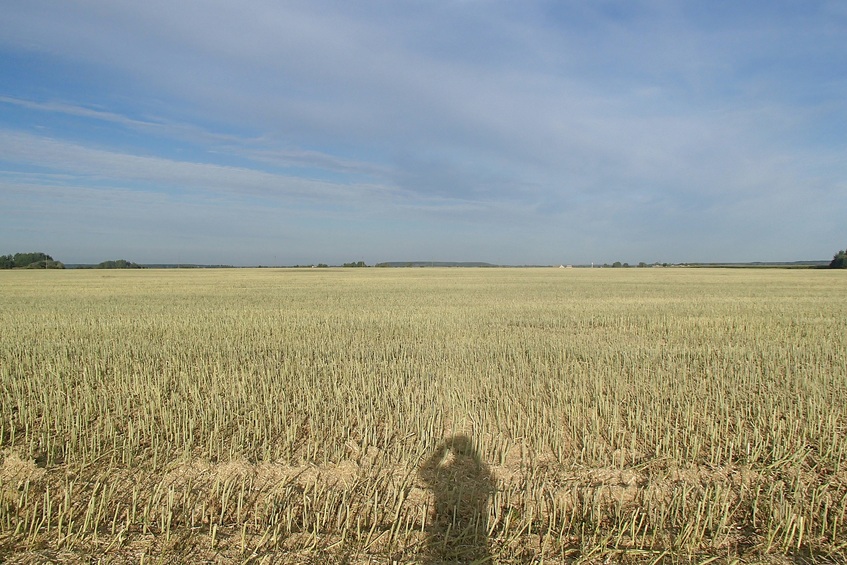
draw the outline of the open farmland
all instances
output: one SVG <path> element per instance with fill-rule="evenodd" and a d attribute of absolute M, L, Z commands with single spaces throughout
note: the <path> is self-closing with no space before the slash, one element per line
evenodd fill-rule
<path fill-rule="evenodd" d="M 767 562 L 847 560 L 847 280 L 841 272 L 810 270 L 644 269 L 249 269 L 231 270 L 0 272 L 0 562 L 146 560 L 363 563 L 433 563 L 477 560 L 610 563 Z"/>

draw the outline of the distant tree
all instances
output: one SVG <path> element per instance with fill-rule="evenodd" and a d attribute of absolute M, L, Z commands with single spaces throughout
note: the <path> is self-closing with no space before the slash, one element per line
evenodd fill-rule
<path fill-rule="evenodd" d="M 613 268 L 618 268 L 622 267 L 622 263 L 619 261 L 615 261 L 612 265 Z"/>
<path fill-rule="evenodd" d="M 65 265 L 59 261 L 49 260 L 44 260 L 40 261 L 35 261 L 22 268 L 29 269 L 64 269 Z"/>
<path fill-rule="evenodd" d="M 30 253 L 19 253 L 0 256 L 0 269 L 24 268 L 33 269 L 64 269 L 65 267 L 63 263 L 56 261 L 50 256 L 41 252 L 34 252 Z"/>
<path fill-rule="evenodd" d="M 644 268 L 648 266 L 645 262 L 641 261 L 643 262 L 639 262 L 637 266 L 640 268 Z"/>
<path fill-rule="evenodd" d="M 829 265 L 830 268 L 841 269 L 847 268 L 847 251 L 842 250 L 835 254 L 833 259 Z"/>
<path fill-rule="evenodd" d="M 103 269 L 134 269 L 143 268 L 139 265 L 123 259 L 120 260 L 115 260 L 105 261 L 98 264 L 96 268 Z"/>
<path fill-rule="evenodd" d="M 367 266 L 364 261 L 357 261 L 359 262 L 344 263 L 343 266 L 346 267 L 367 267 Z"/>
<path fill-rule="evenodd" d="M 14 256 L 14 266 L 20 268 L 29 266 L 35 263 L 53 261 L 53 257 L 41 252 L 32 252 L 28 253 L 16 253 Z"/>

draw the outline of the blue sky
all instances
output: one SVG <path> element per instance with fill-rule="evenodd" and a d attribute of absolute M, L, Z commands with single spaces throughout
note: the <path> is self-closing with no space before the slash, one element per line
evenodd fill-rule
<path fill-rule="evenodd" d="M 40 250 L 68 263 L 124 258 L 134 261 L 257 264 L 414 260 L 481 261 L 509 264 L 718 261 L 784 261 L 828 258 L 847 243 L 847 3 L 842 1 L 538 1 L 456 0 L 339 2 L 330 0 L 229 2 L 205 0 L 125 2 L 15 0 L 4 5 L 0 31 L 0 253 Z"/>

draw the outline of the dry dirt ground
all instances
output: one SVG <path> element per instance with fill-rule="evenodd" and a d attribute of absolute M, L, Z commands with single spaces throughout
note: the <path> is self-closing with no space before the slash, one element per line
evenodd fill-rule
<path fill-rule="evenodd" d="M 99 482 L 123 492 L 156 490 L 175 493 L 197 508 L 198 518 L 193 526 L 184 524 L 166 533 L 153 527 L 146 531 L 138 526 L 111 531 L 103 527 L 84 536 L 64 536 L 60 533 L 12 535 L 14 524 L 0 536 L 0 563 L 277 563 L 339 565 L 413 563 L 584 563 L 588 565 L 635 564 L 757 564 L 770 565 L 847 563 L 843 555 L 812 555 L 802 549 L 778 555 L 762 555 L 755 545 L 741 539 L 725 541 L 725 549 L 679 554 L 661 550 L 627 549 L 626 543 L 613 547 L 581 547 L 577 539 L 564 542 L 548 535 L 531 533 L 505 539 L 476 539 L 468 553 L 455 553 L 444 547 L 433 550 L 432 536 L 444 538 L 445 532 L 437 529 L 439 499 L 433 476 L 452 465 L 454 481 L 461 481 L 464 499 L 448 499 L 446 512 L 466 512 L 481 499 L 484 512 L 492 489 L 518 494 L 526 484 L 525 454 L 513 453 L 502 465 L 481 467 L 478 461 L 448 453 L 438 455 L 431 470 L 411 475 L 407 469 L 373 469 L 379 454 L 370 452 L 339 464 L 291 466 L 240 460 L 220 463 L 198 460 L 174 462 L 166 472 L 154 476 L 137 471 L 87 477 L 87 482 Z M 414 526 L 392 541 L 389 523 L 351 540 L 335 534 L 292 533 L 281 539 L 248 530 L 262 500 L 278 497 L 298 506 L 293 512 L 304 512 L 303 503 L 292 499 L 291 492 L 305 500 L 310 493 L 355 492 L 376 474 L 383 487 L 404 493 L 400 505 L 405 516 L 430 516 L 427 527 Z M 674 489 L 705 484 L 721 485 L 730 490 L 749 488 L 763 479 L 755 472 L 739 468 L 635 469 L 585 469 L 564 474 L 544 465 L 544 457 L 534 456 L 536 474 L 551 473 L 548 494 L 561 507 L 573 506 L 586 492 L 602 503 L 625 507 L 667 497 Z M 49 489 L 60 498 L 67 483 L 67 471 L 58 465 L 49 470 L 9 449 L 0 453 L 0 500 L 10 511 L 20 504 L 24 484 L 32 496 Z M 243 515 L 236 521 L 219 495 L 221 485 L 242 485 Z M 370 501 L 350 496 L 350 509 L 358 511 Z M 24 519 L 29 509 L 21 507 L 19 512 Z M 221 518 L 219 527 L 209 517 Z"/>

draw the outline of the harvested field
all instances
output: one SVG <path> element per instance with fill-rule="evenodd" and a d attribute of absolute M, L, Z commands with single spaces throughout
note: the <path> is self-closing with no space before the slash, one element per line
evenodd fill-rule
<path fill-rule="evenodd" d="M 822 270 L 679 269 L 369 269 L 0 271 L 0 562 L 104 562 L 407 563 L 500 562 L 589 563 L 834 563 L 847 561 L 847 280 L 842 273 Z"/>

